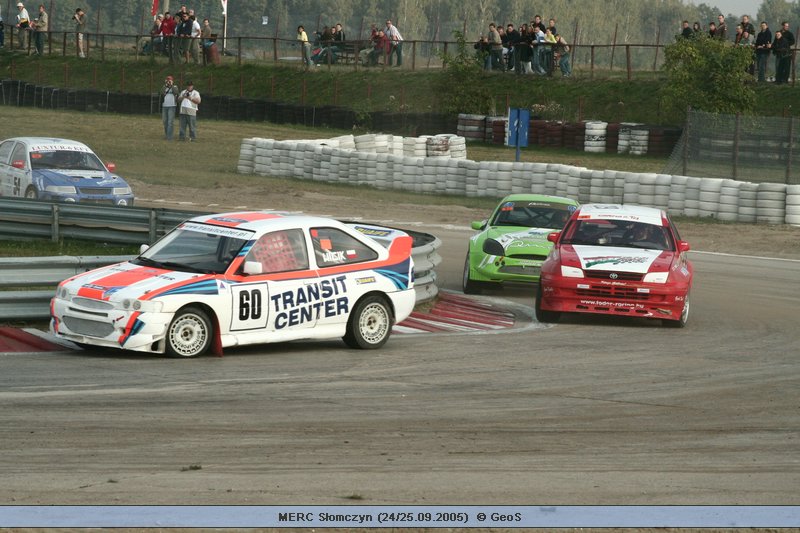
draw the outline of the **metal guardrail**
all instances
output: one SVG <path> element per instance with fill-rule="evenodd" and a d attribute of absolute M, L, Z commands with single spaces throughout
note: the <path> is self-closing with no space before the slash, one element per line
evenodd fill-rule
<path fill-rule="evenodd" d="M 27 239 L 35 238 L 56 240 L 70 238 L 128 244 L 152 243 L 179 223 L 202 213 L 176 210 L 69 205 L 41 201 L 0 198 L 0 238 Z M 74 275 L 103 266 L 127 260 L 133 256 L 53 256 L 26 258 L 0 258 L 0 321 L 27 320 L 42 320 L 49 318 L 49 303 L 59 282 Z M 428 301 L 438 295 L 437 278 L 435 268 L 442 261 L 437 251 L 442 241 L 430 234 L 405 229 L 414 239 L 413 256 L 416 276 L 415 286 L 417 303 Z"/>

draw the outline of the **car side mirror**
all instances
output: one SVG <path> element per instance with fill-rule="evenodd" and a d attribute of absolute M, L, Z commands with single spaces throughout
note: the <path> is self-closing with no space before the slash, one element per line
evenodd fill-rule
<path fill-rule="evenodd" d="M 263 266 L 261 262 L 255 261 L 245 261 L 243 271 L 247 275 L 258 275 L 263 273 Z"/>
<path fill-rule="evenodd" d="M 139 249 L 139 253 L 142 254 L 147 251 L 150 247 L 148 244 L 142 244 Z"/>
<path fill-rule="evenodd" d="M 560 232 L 552 232 L 554 233 L 549 233 L 547 236 L 547 240 L 550 242 L 555 243 L 557 242 L 560 235 Z"/>
<path fill-rule="evenodd" d="M 12 168 L 16 168 L 21 170 L 25 168 L 25 164 L 24 160 L 16 160 L 12 161 Z"/>
<path fill-rule="evenodd" d="M 488 221 L 485 220 L 481 221 L 473 221 L 471 224 L 471 228 L 474 230 L 482 230 L 487 222 Z"/>
<path fill-rule="evenodd" d="M 505 257 L 505 250 L 501 244 L 497 240 L 493 239 L 485 239 L 482 250 L 486 254 L 499 257 Z"/>
<path fill-rule="evenodd" d="M 685 241 L 679 240 L 678 243 L 678 250 L 681 252 L 688 252 L 691 248 L 689 243 Z"/>
<path fill-rule="evenodd" d="M 109 171 L 114 172 L 116 171 L 116 167 L 115 163 L 111 162 L 110 162 L 106 164 L 106 167 Z"/>

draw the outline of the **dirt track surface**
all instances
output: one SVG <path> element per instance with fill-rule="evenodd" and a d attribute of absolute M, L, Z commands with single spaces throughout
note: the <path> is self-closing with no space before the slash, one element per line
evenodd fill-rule
<path fill-rule="evenodd" d="M 800 402 L 800 334 L 797 329 L 800 262 L 696 253 L 692 314 L 688 328 L 672 331 L 639 319 L 568 318 L 555 327 L 540 328 L 531 317 L 532 291 L 523 285 L 487 295 L 516 309 L 520 328 L 499 334 L 394 336 L 381 351 L 348 351 L 341 342 L 302 342 L 227 350 L 226 357 L 178 360 L 109 351 L 3 356 L 0 389 L 2 439 L 0 503 L 18 504 L 798 504 L 800 437 L 797 421 Z M 272 196 L 268 191 L 245 191 L 239 196 L 225 195 L 220 207 L 277 208 L 374 220 L 417 221 L 435 225 L 442 240 L 440 282 L 445 289 L 458 290 L 470 221 L 487 214 L 462 208 L 359 204 L 358 199 Z M 800 258 L 798 228 L 680 224 L 680 228 L 695 250 Z"/>

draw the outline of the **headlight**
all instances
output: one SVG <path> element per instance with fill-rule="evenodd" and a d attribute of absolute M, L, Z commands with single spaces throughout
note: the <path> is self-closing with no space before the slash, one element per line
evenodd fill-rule
<path fill-rule="evenodd" d="M 56 295 L 59 298 L 68 301 L 72 298 L 71 297 L 68 290 L 67 290 L 65 286 L 61 286 L 57 288 Z"/>
<path fill-rule="evenodd" d="M 57 194 L 76 194 L 76 188 L 73 186 L 59 186 L 49 185 L 45 187 L 45 191 Z"/>
<path fill-rule="evenodd" d="M 660 284 L 666 283 L 668 278 L 669 274 L 668 272 L 654 272 L 646 274 L 643 278 L 643 282 L 656 283 L 662 283 Z"/>
<path fill-rule="evenodd" d="M 155 301 L 132 299 L 126 299 L 122 301 L 122 306 L 125 310 L 129 310 L 145 312 L 152 312 L 156 313 L 161 311 L 163 307 L 163 303 L 159 301 Z"/>
<path fill-rule="evenodd" d="M 115 195 L 130 195 L 131 193 L 131 188 L 129 187 L 116 187 L 112 189 L 112 194 Z"/>
<path fill-rule="evenodd" d="M 561 265 L 561 274 L 563 277 L 578 278 L 583 278 L 584 276 L 582 269 L 574 267 L 567 266 Z"/>

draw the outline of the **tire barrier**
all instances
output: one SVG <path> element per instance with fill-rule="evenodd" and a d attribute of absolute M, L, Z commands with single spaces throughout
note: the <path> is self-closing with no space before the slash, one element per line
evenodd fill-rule
<path fill-rule="evenodd" d="M 250 138 L 242 140 L 237 167 L 238 173 L 322 181 L 422 193 L 497 198 L 513 193 L 546 194 L 573 198 L 582 203 L 620 203 L 645 205 L 660 208 L 679 216 L 716 218 L 723 221 L 770 224 L 800 224 L 800 185 L 742 182 L 737 180 L 606 170 L 595 170 L 567 165 L 524 162 L 473 161 L 466 159 L 466 139 L 451 134 L 402 138 L 381 134 L 357 136 L 346 135 L 329 139 L 280 141 L 270 139 Z M 594 136 L 601 128 L 592 123 L 588 128 Z"/>

